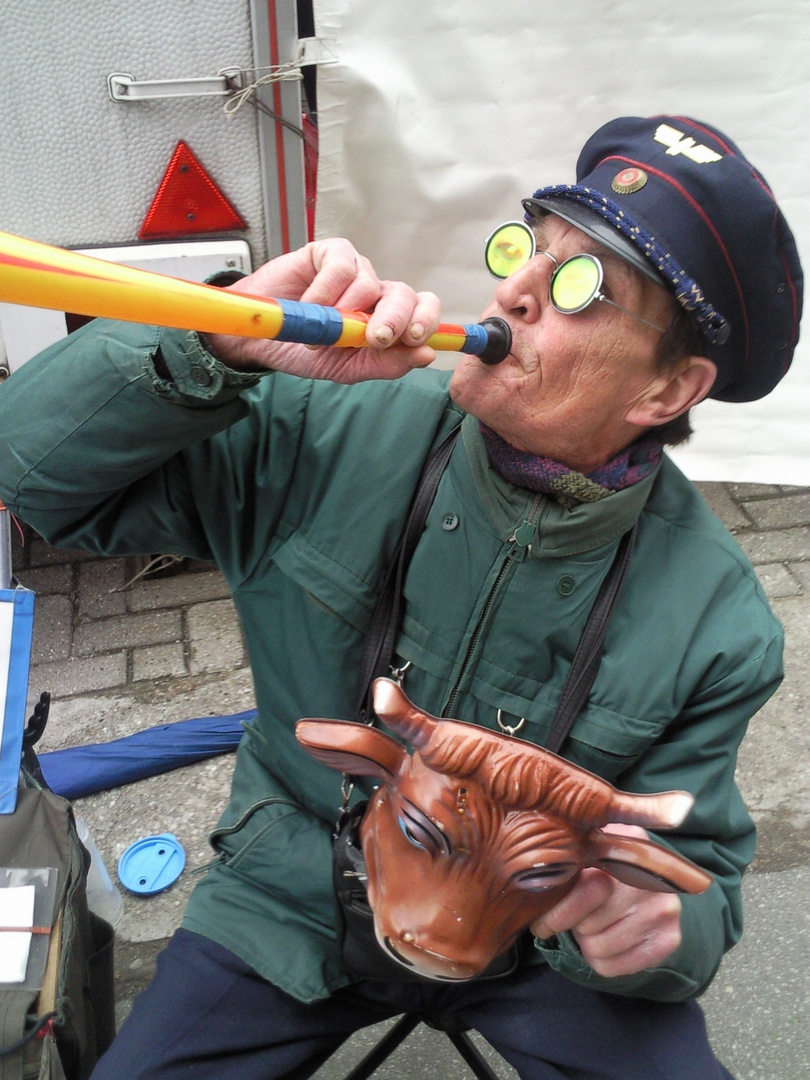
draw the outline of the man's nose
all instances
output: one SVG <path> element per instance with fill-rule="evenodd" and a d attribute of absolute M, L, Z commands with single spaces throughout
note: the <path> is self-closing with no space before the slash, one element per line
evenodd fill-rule
<path fill-rule="evenodd" d="M 531 322 L 539 316 L 548 300 L 550 280 L 558 265 L 557 261 L 550 252 L 539 251 L 519 269 L 499 283 L 495 292 L 495 300 L 503 310 L 514 313 Z"/>

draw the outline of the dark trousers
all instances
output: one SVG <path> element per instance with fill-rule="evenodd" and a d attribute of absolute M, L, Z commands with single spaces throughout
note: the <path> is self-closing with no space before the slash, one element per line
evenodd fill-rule
<path fill-rule="evenodd" d="M 452 1013 L 480 1034 L 527 1080 L 732 1080 L 731 1074 L 712 1056 L 701 1011 L 695 1003 L 661 1004 L 603 994 L 577 986 L 543 965 L 523 970 L 518 976 L 459 985 L 366 982 L 338 991 L 328 999 L 309 1005 L 300 1003 L 261 978 L 232 953 L 205 938 L 180 929 L 160 957 L 154 981 L 140 997 L 114 1043 L 97 1067 L 91 1080 L 252 1080 L 302 1080 L 312 1074 L 353 1031 L 404 1011 Z"/>

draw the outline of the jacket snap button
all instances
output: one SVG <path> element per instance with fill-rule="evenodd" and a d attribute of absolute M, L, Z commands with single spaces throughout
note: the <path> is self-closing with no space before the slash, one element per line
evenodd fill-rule
<path fill-rule="evenodd" d="M 190 370 L 190 376 L 195 383 L 200 386 L 208 386 L 212 380 L 211 374 L 204 368 L 200 366 L 193 366 Z"/>
<path fill-rule="evenodd" d="M 446 531 L 451 531 L 457 528 L 459 524 L 459 517 L 454 513 L 448 513 L 443 517 L 442 524 L 442 528 Z"/>
<path fill-rule="evenodd" d="M 558 593 L 563 596 L 568 596 L 575 590 L 575 580 L 569 575 L 563 575 L 558 579 L 557 586 Z"/>

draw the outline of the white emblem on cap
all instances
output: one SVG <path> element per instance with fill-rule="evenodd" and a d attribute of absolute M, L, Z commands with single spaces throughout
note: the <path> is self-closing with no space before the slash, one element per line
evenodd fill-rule
<path fill-rule="evenodd" d="M 722 160 L 722 155 L 718 154 L 703 144 L 697 144 L 693 138 L 686 137 L 684 133 L 666 124 L 661 124 L 657 129 L 654 136 L 655 141 L 667 146 L 667 155 L 674 155 L 682 154 L 696 163 L 704 164 Z"/>

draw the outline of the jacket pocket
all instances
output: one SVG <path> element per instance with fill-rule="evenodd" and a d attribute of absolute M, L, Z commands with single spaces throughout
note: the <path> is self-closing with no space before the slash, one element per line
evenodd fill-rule
<path fill-rule="evenodd" d="M 662 722 L 638 717 L 605 708 L 593 695 L 576 719 L 561 751 L 563 757 L 611 782 L 632 766 L 660 735 L 663 727 Z M 527 680 L 515 681 L 501 687 L 479 679 L 474 682 L 473 692 L 467 700 L 468 711 L 462 718 L 497 731 L 509 726 L 517 737 L 543 747 L 548 738 L 564 680 L 550 684 L 527 684 Z M 469 706 L 474 704 L 474 714 L 469 712 Z"/>
<path fill-rule="evenodd" d="M 271 831 L 283 823 L 284 819 L 301 810 L 295 802 L 282 796 L 269 796 L 254 803 L 245 810 L 233 825 L 217 827 L 210 835 L 210 843 L 222 860 L 234 869 L 238 869 L 240 863 L 250 858 L 251 850 L 262 843 L 264 837 Z"/>
<path fill-rule="evenodd" d="M 277 568 L 304 591 L 308 601 L 325 614 L 348 624 L 357 630 L 365 632 L 370 622 L 376 600 L 375 590 L 366 578 L 353 569 L 339 562 L 309 541 L 302 532 L 297 532 L 275 551 L 273 560 Z M 378 570 L 375 556 L 368 555 L 369 566 L 362 569 L 372 581 L 376 578 Z"/>
<path fill-rule="evenodd" d="M 294 906 L 300 912 L 322 922 L 325 911 L 332 912 L 334 904 L 331 870 L 332 828 L 324 822 L 308 814 L 294 800 L 281 796 L 267 796 L 248 807 L 234 824 L 220 826 L 211 834 L 210 841 L 228 870 L 268 893 Z"/>

